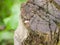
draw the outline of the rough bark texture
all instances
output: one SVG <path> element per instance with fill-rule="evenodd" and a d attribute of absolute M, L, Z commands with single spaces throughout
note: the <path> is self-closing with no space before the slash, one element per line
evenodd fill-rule
<path fill-rule="evenodd" d="M 56 1 L 56 0 L 51 1 L 53 0 L 28 0 L 26 3 L 22 4 L 21 11 L 20 20 L 19 25 L 16 31 L 15 32 L 14 40 L 15 42 L 14 41 L 15 45 L 57 45 L 59 42 L 59 38 L 60 34 L 59 36 L 60 32 L 60 26 L 59 28 L 60 22 L 60 12 L 59 8 L 60 10 L 59 6 L 60 8 L 59 0 Z"/>

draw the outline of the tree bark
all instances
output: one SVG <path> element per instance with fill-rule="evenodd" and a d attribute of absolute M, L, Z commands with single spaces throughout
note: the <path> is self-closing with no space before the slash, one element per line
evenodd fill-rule
<path fill-rule="evenodd" d="M 59 39 L 60 35 L 59 36 L 60 32 L 60 26 L 59 28 L 60 24 L 60 12 L 59 8 L 60 6 L 58 0 L 57 1 L 55 0 L 29 0 L 21 6 L 21 12 L 20 16 L 19 25 L 15 32 L 14 39 L 14 45 L 57 45 L 59 43 Z"/>

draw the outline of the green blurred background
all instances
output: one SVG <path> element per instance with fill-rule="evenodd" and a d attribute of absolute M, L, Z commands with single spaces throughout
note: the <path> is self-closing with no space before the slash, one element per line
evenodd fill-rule
<path fill-rule="evenodd" d="M 26 2 L 26 0 L 0 0 L 0 45 L 14 45 L 14 32 L 18 25 L 19 17 L 21 4 L 24 2 Z"/>

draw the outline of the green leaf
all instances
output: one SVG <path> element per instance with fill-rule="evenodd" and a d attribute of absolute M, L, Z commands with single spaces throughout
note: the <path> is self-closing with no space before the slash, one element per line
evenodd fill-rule
<path fill-rule="evenodd" d="M 5 28 L 8 30 L 13 29 L 13 30 L 17 28 L 19 19 L 20 11 L 20 4 L 14 4 L 14 5 L 11 10 L 12 13 L 10 17 L 4 19 L 4 22 L 7 27 Z"/>
<path fill-rule="evenodd" d="M 12 32 L 4 31 L 2 32 L 0 32 L 0 41 L 4 40 L 8 40 L 13 39 L 13 33 Z"/>
<path fill-rule="evenodd" d="M 27 1 L 28 0 L 20 0 L 21 3 L 23 3 Z"/>
<path fill-rule="evenodd" d="M 17 28 L 19 20 L 19 16 L 21 12 L 20 11 L 21 3 L 26 2 L 26 0 L 17 0 L 14 4 L 11 9 L 11 16 L 7 18 L 4 19 L 4 22 L 6 26 L 6 30 L 11 30 L 11 29 L 15 30 Z"/>
<path fill-rule="evenodd" d="M 8 30 L 12 29 L 16 29 L 16 28 L 18 24 L 18 17 L 17 16 L 14 16 L 4 19 L 4 21 L 6 25 Z"/>

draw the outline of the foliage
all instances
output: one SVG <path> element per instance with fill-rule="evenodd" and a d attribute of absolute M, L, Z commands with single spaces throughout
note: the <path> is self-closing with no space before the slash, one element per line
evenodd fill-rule
<path fill-rule="evenodd" d="M 0 45 L 13 45 L 13 36 L 14 36 L 14 31 L 17 27 L 18 26 L 18 21 L 19 21 L 20 7 L 21 6 L 21 3 L 26 2 L 26 0 L 0 0 L 0 26 L 2 25 L 6 27 L 1 31 L 1 29 L 0 29 Z M 1 28 L 1 27 L 0 28 Z"/>

